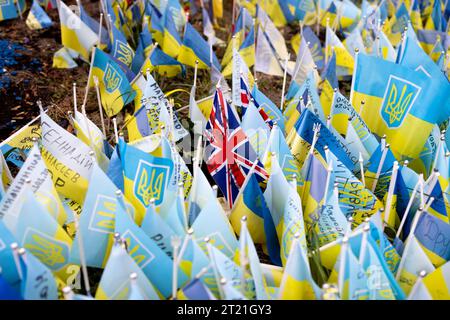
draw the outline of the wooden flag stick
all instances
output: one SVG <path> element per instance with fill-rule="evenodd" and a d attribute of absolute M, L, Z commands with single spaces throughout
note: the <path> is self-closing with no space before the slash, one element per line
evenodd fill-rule
<path fill-rule="evenodd" d="M 115 118 L 112 119 L 114 131 L 115 141 L 117 145 L 119 143 L 119 139 L 117 125 L 117 119 Z"/>
<path fill-rule="evenodd" d="M 74 115 L 76 114 L 78 110 L 77 109 L 77 84 L 75 83 L 73 83 L 73 99 L 74 111 Z"/>
<path fill-rule="evenodd" d="M 102 103 L 101 102 L 101 97 L 99 87 L 99 82 L 97 77 L 95 76 L 93 77 L 95 86 L 98 104 L 101 122 L 103 135 L 104 135 L 104 140 L 106 137 L 106 131 L 104 119 Z"/>

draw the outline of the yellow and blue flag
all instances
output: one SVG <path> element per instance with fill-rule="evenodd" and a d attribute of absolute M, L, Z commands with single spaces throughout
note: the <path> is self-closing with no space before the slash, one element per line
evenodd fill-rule
<path fill-rule="evenodd" d="M 139 288 L 144 298 L 150 300 L 159 300 L 160 298 L 155 288 L 138 265 L 138 262 L 132 258 L 132 254 L 125 249 L 121 244 L 117 243 L 113 245 L 108 261 L 104 270 L 98 287 L 95 296 L 96 299 L 103 300 L 124 300 L 129 298 L 131 294 L 132 288 L 130 277 L 131 272 L 137 274 L 136 284 Z"/>
<path fill-rule="evenodd" d="M 322 86 L 322 91 L 320 95 L 320 102 L 324 110 L 324 115 L 331 115 L 331 107 L 333 103 L 334 97 L 334 91 L 339 89 L 338 81 L 336 71 L 336 55 L 334 50 L 330 59 L 324 69 L 322 76 L 323 81 Z"/>
<path fill-rule="evenodd" d="M 181 39 L 176 28 L 170 12 L 166 12 L 164 19 L 164 24 L 163 41 L 161 45 L 163 52 L 173 58 L 177 57 L 180 51 L 181 43 Z"/>
<path fill-rule="evenodd" d="M 419 243 L 417 239 L 414 235 L 409 235 L 407 242 L 407 246 L 403 252 L 402 256 L 398 270 L 396 274 L 396 279 L 404 293 L 408 295 L 411 291 L 412 288 L 418 279 L 418 275 L 421 271 L 425 271 L 428 273 L 434 272 L 435 268 L 422 248 Z"/>
<path fill-rule="evenodd" d="M 124 106 L 132 101 L 136 94 L 129 82 L 126 75 L 121 68 L 111 56 L 100 49 L 95 48 L 93 54 L 95 55 L 92 68 L 92 77 L 95 76 L 99 79 L 99 86 L 103 108 L 104 108 L 108 117 L 111 117 L 119 113 Z M 92 86 L 94 83 L 93 79 L 90 79 Z"/>
<path fill-rule="evenodd" d="M 128 68 L 131 66 L 135 53 L 131 46 L 129 45 L 125 36 L 113 23 L 111 26 L 110 38 L 111 40 L 111 56 L 115 58 L 115 59 L 119 64 L 123 65 Z"/>
<path fill-rule="evenodd" d="M 446 300 L 450 299 L 450 281 L 449 277 L 450 271 L 450 262 L 445 263 L 445 264 L 433 271 L 422 279 L 417 280 L 416 284 L 411 290 L 408 300 Z"/>
<path fill-rule="evenodd" d="M 177 294 L 177 299 L 180 300 L 217 300 L 205 284 L 199 278 L 195 278 L 190 281 L 187 285 L 180 289 Z"/>
<path fill-rule="evenodd" d="M 184 76 L 186 71 L 185 66 L 175 59 L 168 55 L 162 50 L 156 47 L 153 52 L 145 61 L 142 66 L 141 70 L 145 72 L 148 68 L 151 72 L 155 71 L 159 74 L 166 77 L 174 77 L 181 73 L 182 76 Z"/>
<path fill-rule="evenodd" d="M 91 267 L 104 268 L 107 262 L 114 241 L 115 223 L 115 219 L 117 211 L 124 210 L 118 200 L 116 194 L 117 188 L 98 165 L 95 163 L 91 177 L 91 181 L 87 193 L 79 223 L 79 232 L 81 233 L 83 241 L 83 248 L 86 264 Z M 77 234 L 70 253 L 70 260 L 74 263 L 79 264 L 81 248 L 79 247 L 78 234 Z M 134 216 L 134 208 L 127 201 L 127 210 L 130 215 Z"/>
<path fill-rule="evenodd" d="M 155 157 L 128 144 L 123 141 L 120 147 L 120 153 L 124 176 L 124 193 L 126 198 L 133 204 L 136 209 L 136 214 L 135 221 L 140 224 L 148 206 L 150 205 L 150 200 L 155 198 L 155 204 L 158 208 L 162 204 L 166 192 L 173 172 L 173 160 L 166 158 Z"/>
<path fill-rule="evenodd" d="M 0 21 L 5 20 L 13 19 L 19 17 L 18 10 L 17 12 L 16 0 L 5 0 L 0 7 Z"/>
<path fill-rule="evenodd" d="M 115 232 L 118 232 L 125 241 L 128 249 L 128 253 L 137 265 L 141 268 L 145 275 L 151 282 L 159 294 L 166 298 L 171 295 L 172 285 L 172 279 L 171 274 L 173 262 L 167 254 L 158 246 L 156 242 L 146 235 L 146 233 L 134 222 L 132 217 L 124 210 L 116 211 Z M 177 286 L 180 287 L 188 280 L 186 274 L 181 270 L 179 270 Z"/>
<path fill-rule="evenodd" d="M 312 0 L 299 0 L 296 7 L 295 8 L 295 16 L 297 20 L 303 21 L 305 25 L 312 25 L 318 19 L 317 14 L 316 5 L 316 1 Z"/>
<path fill-rule="evenodd" d="M 422 248 L 424 250 L 428 257 L 435 267 L 439 267 L 450 260 L 450 248 L 442 237 L 449 234 L 450 230 L 450 225 L 444 221 L 424 211 L 419 218 L 417 224 L 414 234 Z"/>
<path fill-rule="evenodd" d="M 20 268 L 22 269 L 23 275 L 21 286 L 21 295 L 24 300 L 58 300 L 58 292 L 57 283 L 50 269 L 47 267 L 32 254 L 25 254 L 20 257 Z"/>
<path fill-rule="evenodd" d="M 94 45 L 99 43 L 99 41 L 97 33 L 93 31 L 73 12 L 61 1 L 57 1 L 61 28 L 61 34 L 62 44 L 66 47 L 77 51 L 83 59 L 89 62 L 90 52 Z"/>
<path fill-rule="evenodd" d="M 221 70 L 221 67 L 214 52 L 210 52 L 210 47 L 206 41 L 195 29 L 190 23 L 186 23 L 184 36 L 182 45 L 177 58 L 178 61 L 188 66 L 195 67 L 196 61 L 199 60 L 198 67 L 200 69 L 205 69 L 210 68 L 212 64 L 217 70 Z"/>
<path fill-rule="evenodd" d="M 288 259 L 285 266 L 284 271 L 279 290 L 279 298 L 289 300 L 315 300 L 319 299 L 321 290 L 315 282 L 312 276 L 308 260 L 307 253 L 302 247 L 297 239 L 294 239 L 291 248 Z"/>
<path fill-rule="evenodd" d="M 442 121 L 444 117 L 448 117 L 449 110 L 432 111 L 444 104 L 450 97 L 441 92 L 431 95 L 425 94 L 430 90 L 438 90 L 431 86 L 433 82 L 422 72 L 416 72 L 412 69 L 376 57 L 368 56 L 364 54 L 358 54 L 357 66 L 354 73 L 351 97 L 352 105 L 364 100 L 366 106 L 362 111 L 362 117 L 372 131 L 380 136 L 386 134 L 387 140 L 398 159 L 402 157 L 416 158 L 420 153 L 435 123 Z M 419 129 L 411 131 L 411 127 Z"/>
<path fill-rule="evenodd" d="M 28 16 L 26 20 L 26 23 L 29 28 L 33 30 L 46 29 L 52 26 L 52 22 L 50 18 L 43 9 L 42 9 L 37 0 L 33 0 L 33 3 Z"/>
<path fill-rule="evenodd" d="M 447 27 L 447 23 L 443 15 L 442 4 L 441 0 L 434 0 L 433 8 L 431 14 L 428 18 L 425 25 L 425 29 L 430 30 L 434 30 L 442 32 L 446 32 Z"/>

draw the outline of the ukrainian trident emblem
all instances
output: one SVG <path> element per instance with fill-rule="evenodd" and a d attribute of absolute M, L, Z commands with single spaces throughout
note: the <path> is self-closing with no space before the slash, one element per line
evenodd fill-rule
<path fill-rule="evenodd" d="M 141 160 L 139 164 L 137 172 L 134 181 L 134 192 L 137 198 L 143 205 L 147 207 L 150 203 L 150 199 L 155 198 L 155 205 L 157 206 L 161 204 L 164 196 L 164 192 L 167 186 L 169 177 L 169 172 L 170 168 L 167 166 L 148 163 L 148 162 Z"/>
<path fill-rule="evenodd" d="M 396 128 L 400 127 L 410 110 L 421 90 L 421 88 L 409 81 L 391 75 L 386 88 L 381 109 L 381 115 L 388 128 Z"/>
<path fill-rule="evenodd" d="M 110 94 L 114 92 L 117 88 L 118 89 L 121 84 L 122 80 L 122 78 L 118 71 L 110 64 L 108 62 L 103 78 L 104 82 L 106 91 Z"/>

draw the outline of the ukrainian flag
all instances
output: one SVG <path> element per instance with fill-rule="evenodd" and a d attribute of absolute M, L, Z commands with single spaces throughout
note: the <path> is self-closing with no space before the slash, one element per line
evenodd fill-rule
<path fill-rule="evenodd" d="M 396 12 L 391 18 L 388 23 L 386 23 L 383 31 L 385 32 L 391 42 L 394 46 L 398 45 L 401 40 L 401 35 L 410 20 L 408 10 L 403 2 L 402 2 L 400 6 Z"/>
<path fill-rule="evenodd" d="M 190 23 L 186 23 L 184 36 L 183 40 L 183 44 L 180 50 L 177 60 L 182 63 L 189 66 L 194 67 L 197 60 L 199 61 L 198 68 L 201 69 L 207 69 L 211 67 L 210 56 L 210 47 L 207 42 L 195 29 Z M 212 62 L 214 66 L 217 70 L 221 70 L 220 64 L 215 54 L 212 52 Z"/>
<path fill-rule="evenodd" d="M 153 38 L 159 43 L 163 44 L 164 34 L 164 30 L 161 13 L 151 4 L 150 5 L 151 10 L 150 17 L 150 23 L 149 28 Z"/>
<path fill-rule="evenodd" d="M 174 77 L 181 73 L 184 75 L 185 73 L 185 66 L 170 56 L 168 55 L 158 48 L 155 48 L 151 56 L 147 58 L 142 66 L 141 70 L 144 72 L 149 69 L 151 73 L 154 69 L 159 74 L 166 77 Z"/>
<path fill-rule="evenodd" d="M 126 38 L 124 34 L 112 24 L 111 34 L 110 36 L 112 40 L 112 46 L 111 53 L 114 58 L 120 63 L 127 67 L 131 67 L 135 53 L 134 51 L 128 43 Z"/>
<path fill-rule="evenodd" d="M 414 234 L 428 257 L 435 267 L 439 267 L 441 266 L 450 260 L 450 247 L 443 241 L 437 241 L 438 234 L 445 235 L 450 234 L 450 225 L 446 222 L 424 211 L 419 218 L 417 224 Z M 431 235 L 431 227 L 433 231 Z"/>
<path fill-rule="evenodd" d="M 411 23 L 415 30 L 418 30 L 423 29 L 423 25 L 422 20 L 421 13 L 419 5 L 419 0 L 413 0 L 414 2 L 412 6 L 411 12 L 410 15 L 411 19 Z"/>
<path fill-rule="evenodd" d="M 156 206 L 159 207 L 162 203 L 172 175 L 174 165 L 172 159 L 155 157 L 147 153 L 129 145 L 121 140 L 120 152 L 124 174 L 124 193 L 127 199 L 133 204 L 136 209 L 136 216 L 135 221 L 140 225 L 147 208 L 150 204 L 150 200 L 154 197 Z"/>
<path fill-rule="evenodd" d="M 364 100 L 366 105 L 362 111 L 362 117 L 372 132 L 381 136 L 387 134 L 387 140 L 398 160 L 404 157 L 414 158 L 418 157 L 434 125 L 442 116 L 443 112 L 436 109 L 444 105 L 450 105 L 441 103 L 449 98 L 438 94 L 429 94 L 429 92 L 436 92 L 436 88 L 430 87 L 430 80 L 423 72 L 416 72 L 411 69 L 382 59 L 359 53 L 353 78 L 351 98 L 352 105 Z M 448 115 L 448 109 L 444 113 Z"/>
<path fill-rule="evenodd" d="M 19 16 L 17 10 L 17 8 L 15 4 L 15 0 L 5 0 L 1 2 L 0 11 L 0 21 L 5 20 L 17 18 Z"/>
<path fill-rule="evenodd" d="M 287 20 L 282 9 L 278 0 L 274 0 L 270 1 L 264 1 L 257 5 L 265 11 L 269 15 L 271 20 L 272 20 L 276 27 L 281 27 L 286 25 L 288 21 Z"/>
<path fill-rule="evenodd" d="M 300 0 L 297 5 L 295 9 L 295 16 L 298 20 L 303 21 L 305 25 L 312 25 L 318 18 L 317 19 L 317 14 L 316 5 L 314 0 Z"/>
<path fill-rule="evenodd" d="M 181 40 L 171 15 L 170 12 L 166 12 L 164 22 L 162 49 L 166 54 L 173 58 L 177 57 L 180 51 L 181 44 Z"/>
<path fill-rule="evenodd" d="M 92 77 L 95 76 L 99 79 L 99 86 L 102 100 L 102 104 L 108 116 L 109 117 L 113 116 L 120 112 L 123 106 L 133 101 L 136 94 L 130 85 L 125 74 L 120 67 L 108 54 L 97 48 L 94 49 L 94 59 L 92 68 L 91 83 L 91 87 L 94 83 Z"/>
<path fill-rule="evenodd" d="M 27 26 L 31 29 L 34 30 L 45 29 L 51 27 L 52 23 L 51 19 L 49 17 L 45 12 L 40 6 L 38 2 L 34 0 L 28 16 L 26 22 Z"/>
<path fill-rule="evenodd" d="M 442 14 L 441 4 L 441 0 L 434 0 L 434 3 L 432 12 L 427 21 L 425 25 L 425 29 L 430 30 L 434 30 L 438 31 L 445 32 L 447 28 L 447 24 Z"/>
<path fill-rule="evenodd" d="M 241 223 L 241 219 L 245 216 L 247 217 L 248 229 L 254 242 L 257 243 L 266 243 L 266 238 L 264 230 L 264 221 L 265 211 L 270 214 L 256 178 L 252 173 L 247 183 L 236 202 L 231 212 L 230 219 L 231 224 L 238 235 L 240 235 Z"/>
<path fill-rule="evenodd" d="M 88 61 L 90 56 L 90 51 L 94 45 L 99 42 L 98 35 L 94 32 L 76 15 L 61 1 L 58 1 L 58 6 L 61 28 L 61 32 L 62 44 L 66 47 L 77 51 L 84 59 Z"/>
<path fill-rule="evenodd" d="M 324 113 L 326 116 L 331 115 L 331 106 L 333 102 L 334 92 L 335 89 L 338 90 L 338 81 L 336 73 L 336 56 L 333 50 L 331 58 L 328 63 L 321 77 L 323 78 L 322 91 L 320 97 L 320 102 L 323 108 Z"/>

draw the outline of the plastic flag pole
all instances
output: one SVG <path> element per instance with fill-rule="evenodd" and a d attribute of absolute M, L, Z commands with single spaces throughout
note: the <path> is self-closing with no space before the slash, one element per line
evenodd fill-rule
<path fill-rule="evenodd" d="M 195 63 L 194 74 L 194 78 L 193 85 L 196 89 L 197 76 L 198 68 L 199 60 L 196 60 Z M 194 91 L 194 101 L 195 99 L 195 89 Z"/>
<path fill-rule="evenodd" d="M 204 136 L 200 135 L 198 140 L 197 143 L 197 147 L 196 154 L 195 158 L 196 162 L 194 162 L 194 165 L 201 167 L 203 159 L 202 143 L 203 137 Z"/>
<path fill-rule="evenodd" d="M 286 88 L 287 72 L 287 65 L 290 58 L 290 54 L 288 54 L 285 60 L 284 66 L 284 70 L 283 81 L 281 97 L 280 110 L 282 111 L 284 110 L 285 92 Z"/>
<path fill-rule="evenodd" d="M 366 222 L 363 227 L 363 231 L 361 243 L 361 247 L 359 257 L 359 263 L 362 267 L 365 260 L 365 256 L 367 251 L 368 237 L 369 232 L 370 230 L 370 226 L 368 222 Z"/>
<path fill-rule="evenodd" d="M 241 247 L 239 251 L 240 264 L 241 270 L 241 291 L 244 296 L 245 296 L 245 287 L 246 281 L 245 276 L 248 264 L 248 259 L 245 250 L 247 246 L 246 239 L 244 236 L 241 240 L 243 241 L 243 245 Z M 247 221 L 247 217 L 243 216 L 241 219 L 241 233 L 242 235 L 242 230 L 247 229 L 247 224 L 246 226 Z"/>
<path fill-rule="evenodd" d="M 96 46 L 94 46 L 92 54 L 90 66 L 88 75 L 87 82 L 85 90 L 85 94 L 82 107 L 83 105 L 84 107 L 87 103 L 88 96 L 90 85 L 90 81 L 92 73 L 93 67 L 96 51 Z"/>
<path fill-rule="evenodd" d="M 391 176 L 390 183 L 388 189 L 388 193 L 385 206 L 384 219 L 385 224 L 383 224 L 383 229 L 386 224 L 389 225 L 389 220 L 391 213 L 392 200 L 397 178 L 399 166 L 397 161 L 396 160 L 393 164 L 393 168 Z"/>
<path fill-rule="evenodd" d="M 75 212 L 73 215 L 77 238 L 78 239 L 79 253 L 82 274 L 83 278 L 83 281 L 85 285 L 86 292 L 88 296 L 91 296 L 89 280 L 85 255 L 83 243 L 82 233 L 79 226 L 79 218 L 78 216 Z M 95 161 L 95 157 L 93 155 L 93 151 L 90 151 L 90 156 L 92 157 L 92 161 Z"/>
<path fill-rule="evenodd" d="M 177 236 L 172 236 L 171 240 L 171 244 L 173 248 L 173 259 L 172 288 L 172 299 L 176 299 L 177 290 L 178 274 L 178 250 L 180 246 L 181 242 L 181 239 Z"/>
<path fill-rule="evenodd" d="M 67 286 L 62 289 L 63 295 L 65 300 L 74 300 L 74 294 L 71 287 L 69 286 Z"/>
<path fill-rule="evenodd" d="M 359 151 L 359 158 L 358 160 L 360 168 L 361 178 L 362 183 L 365 187 L 366 184 L 365 183 L 365 178 L 364 165 L 364 161 L 362 155 L 361 151 L 360 153 Z"/>
<path fill-rule="evenodd" d="M 327 174 L 326 183 L 324 187 L 325 189 L 324 193 L 323 202 L 322 209 L 323 207 L 327 201 L 328 196 L 328 192 L 329 186 L 331 182 L 331 178 L 333 171 L 333 162 L 330 158 L 327 169 Z"/>
<path fill-rule="evenodd" d="M 115 118 L 112 119 L 114 131 L 115 141 L 117 145 L 119 141 L 119 139 L 117 125 L 117 119 Z"/>
<path fill-rule="evenodd" d="M 345 275 L 346 261 L 346 257 L 349 238 L 345 235 L 342 239 L 342 243 L 340 251 L 340 261 L 339 265 L 338 282 L 339 293 L 341 297 L 343 297 L 344 285 L 344 281 L 345 281 L 344 277 Z"/>
<path fill-rule="evenodd" d="M 388 149 L 389 151 L 390 145 L 388 144 L 387 143 L 383 150 L 383 152 L 381 156 L 380 162 L 377 169 L 376 175 L 372 184 L 372 186 L 371 191 L 374 192 L 376 188 L 381 172 L 383 166 L 387 155 Z"/>
<path fill-rule="evenodd" d="M 255 169 L 255 168 L 259 161 L 259 160 L 258 156 L 253 163 L 252 167 L 250 169 L 247 174 L 243 183 L 240 189 L 239 190 L 237 197 L 236 195 L 236 200 L 241 196 L 246 187 L 250 180 L 250 178 L 253 173 Z M 277 161 L 276 155 L 273 151 L 271 155 L 272 156 L 271 161 Z M 233 211 L 237 203 L 237 201 L 235 201 L 231 209 L 231 211 Z"/>
<path fill-rule="evenodd" d="M 213 254 L 212 253 L 211 245 L 209 237 L 205 237 L 204 242 L 206 242 L 207 252 L 208 250 L 208 255 L 211 261 L 213 266 L 213 270 L 216 281 L 219 285 L 218 287 L 219 291 L 219 294 L 221 299 L 225 299 L 225 297 L 222 286 L 220 285 L 221 283 L 221 281 L 219 277 L 219 274 L 216 267 L 216 262 Z"/>
<path fill-rule="evenodd" d="M 18 243 L 14 242 L 15 243 L 11 243 L 10 247 L 13 253 L 14 261 L 15 265 L 18 275 L 21 280 L 23 279 L 23 274 L 22 269 L 20 265 L 20 261 L 18 252 L 19 248 L 19 247 Z"/>
<path fill-rule="evenodd" d="M 179 266 L 184 255 L 188 244 L 192 239 L 192 238 L 194 231 L 191 227 L 187 230 L 186 237 L 185 235 L 182 245 L 181 243 L 181 247 L 177 256 L 178 257 L 177 262 L 178 266 Z"/>
<path fill-rule="evenodd" d="M 215 198 L 217 198 L 218 192 L 218 187 L 219 186 L 216 185 L 212 186 L 213 193 Z"/>
<path fill-rule="evenodd" d="M 412 206 L 419 188 L 421 179 L 421 175 L 423 178 L 423 174 L 422 173 L 419 177 L 419 181 L 416 184 L 412 192 L 411 196 L 404 213 L 396 234 L 396 238 L 399 238 L 402 230 L 407 218 Z"/>
<path fill-rule="evenodd" d="M 325 49 L 325 65 L 327 64 L 329 59 L 328 48 L 328 43 L 326 40 Z M 328 16 L 326 19 L 326 30 L 330 29 L 329 28 L 329 22 L 330 18 Z M 328 32 L 327 33 L 328 35 Z"/>
<path fill-rule="evenodd" d="M 99 49 L 101 46 L 101 41 L 102 31 L 103 17 L 103 13 L 100 13 L 99 29 L 98 34 L 98 39 L 99 37 L 98 44 Z"/>
<path fill-rule="evenodd" d="M 74 114 L 76 114 L 78 110 L 77 109 L 77 85 L 74 81 L 73 86 L 73 100 L 74 110 Z"/>
<path fill-rule="evenodd" d="M 424 278 L 427 276 L 427 272 L 425 270 L 421 270 L 418 275 L 418 279 L 417 279 L 408 296 L 407 300 L 413 300 L 409 297 L 414 297 L 414 296 L 416 292 L 420 287 L 421 283 L 422 283 Z"/>
<path fill-rule="evenodd" d="M 101 97 L 99 87 L 99 82 L 97 77 L 95 76 L 93 76 L 93 78 L 95 86 L 97 98 L 99 110 L 101 122 L 103 135 L 104 135 L 104 140 L 106 137 L 106 131 L 104 119 L 102 103 L 101 102 Z"/>

